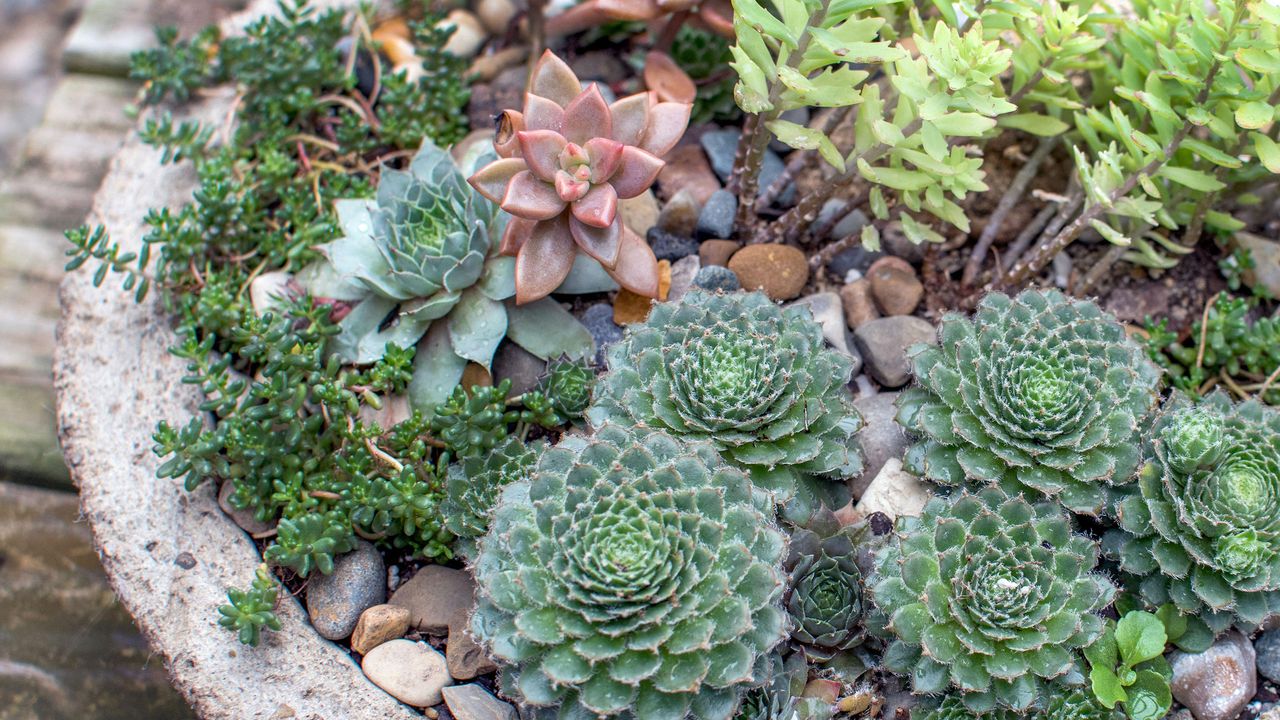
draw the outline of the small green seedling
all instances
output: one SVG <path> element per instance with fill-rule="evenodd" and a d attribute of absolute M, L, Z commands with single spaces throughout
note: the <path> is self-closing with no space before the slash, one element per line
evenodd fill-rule
<path fill-rule="evenodd" d="M 278 596 L 278 586 L 265 565 L 258 566 L 256 576 L 249 591 L 232 589 L 227 592 L 230 603 L 219 607 L 220 617 L 217 622 L 223 627 L 237 632 L 241 643 L 255 647 L 259 644 L 263 627 L 275 631 L 281 630 L 281 623 L 274 611 Z"/>
<path fill-rule="evenodd" d="M 1119 704 L 1131 720 L 1157 720 L 1167 714 L 1172 704 L 1170 685 L 1171 669 L 1162 655 L 1171 637 L 1185 633 L 1186 621 L 1172 606 L 1164 606 L 1155 614 L 1136 610 L 1125 613 L 1118 623 L 1109 623 L 1107 631 L 1084 652 L 1091 666 L 1090 678 L 1092 690 L 1098 701 L 1106 708 L 1113 709 Z"/>

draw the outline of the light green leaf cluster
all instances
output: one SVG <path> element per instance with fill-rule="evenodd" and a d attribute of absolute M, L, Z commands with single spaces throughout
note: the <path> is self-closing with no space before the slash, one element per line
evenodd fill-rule
<path fill-rule="evenodd" d="M 1112 40 L 1101 47 L 1093 64 L 1091 107 L 1075 111 L 1071 117 L 1081 143 L 1074 150 L 1089 225 L 1110 242 L 1127 247 L 1126 260 L 1149 267 L 1171 268 L 1197 238 L 1201 227 L 1228 233 L 1242 226 L 1229 215 L 1211 210 L 1214 200 L 1230 187 L 1280 172 L 1280 151 L 1269 135 L 1280 96 L 1275 74 L 1280 68 L 1280 9 L 1267 3 L 1242 0 L 1142 0 L 1132 4 L 1136 16 L 1119 25 Z M 1183 245 L 1167 239 L 1168 232 L 1194 226 Z"/>
<path fill-rule="evenodd" d="M 890 190 L 911 211 L 926 211 L 967 233 L 970 224 L 962 208 L 950 198 L 962 201 L 969 192 L 986 191 L 981 157 L 971 157 L 956 142 L 984 136 L 996 127 L 996 117 L 1014 111 L 1016 107 L 1004 99 L 1000 76 L 1008 69 L 1012 53 L 994 41 L 987 41 L 980 23 L 963 33 L 938 21 L 927 31 L 913 13 L 917 33 L 912 38 L 919 53 L 916 57 L 902 57 L 884 68 L 895 96 L 882 98 L 879 86 L 866 86 L 855 126 L 855 145 L 850 158 L 863 178 L 873 183 L 870 200 L 872 212 L 879 218 L 888 217 L 888 204 L 882 192 Z M 913 242 L 941 241 L 941 235 L 903 215 L 903 229 Z"/>
<path fill-rule="evenodd" d="M 886 21 L 870 11 L 883 3 L 872 0 L 837 0 L 828 4 L 809 0 L 778 0 L 778 16 L 755 0 L 735 0 L 734 21 L 737 42 L 731 49 L 739 81 L 735 89 L 735 99 L 746 112 L 766 114 L 770 120 L 788 110 L 803 107 L 840 107 L 859 104 L 860 87 L 869 76 L 868 71 L 849 67 L 849 63 L 883 63 L 905 56 L 904 51 L 878 38 Z M 788 134 L 795 123 L 781 123 L 778 127 Z"/>
<path fill-rule="evenodd" d="M 547 299 L 517 307 L 514 300 L 514 259 L 498 255 L 498 241 L 504 222 L 496 207 L 470 188 L 451 154 L 427 140 L 405 170 L 382 169 L 375 199 L 342 199 L 334 203 L 343 237 L 319 247 L 326 259 L 303 270 L 299 279 L 313 295 L 353 303 L 352 311 L 340 322 L 341 332 L 333 339 L 331 350 L 347 362 L 368 363 L 380 359 L 388 342 L 400 347 L 418 346 L 409 394 L 415 405 L 426 411 L 447 399 L 469 361 L 488 367 L 500 342 L 506 337 L 543 359 L 586 356 L 595 347 L 589 332 L 555 301 Z M 590 264 L 575 268 L 565 286 L 577 292 L 592 292 L 616 287 Z M 467 170 L 485 159 L 476 152 L 461 162 Z"/>
<path fill-rule="evenodd" d="M 1143 611 L 1129 611 L 1115 624 L 1108 622 L 1108 628 L 1098 640 L 1084 651 L 1091 667 L 1090 682 L 1094 696 L 1105 708 L 1112 709 L 1121 706 L 1130 720 L 1159 720 L 1167 714 L 1172 704 L 1170 684 L 1171 669 L 1163 654 L 1170 637 L 1160 616 Z"/>
<path fill-rule="evenodd" d="M 1072 127 L 1062 118 L 1066 112 L 1083 109 L 1084 105 L 1071 78 L 1082 70 L 1094 68 L 1100 61 L 1095 53 L 1107 43 L 1106 27 L 1116 18 L 1108 8 L 1094 0 L 1009 0 L 998 3 L 934 0 L 934 4 L 950 26 L 961 27 L 968 17 L 979 21 L 987 41 L 999 41 L 1012 47 L 1011 78 L 1007 87 L 1010 101 L 1019 107 L 1017 113 L 1000 116 L 999 126 L 1045 137 L 1060 135 Z"/>
<path fill-rule="evenodd" d="M 793 148 L 815 151 L 846 180 L 858 175 L 873 184 L 871 206 L 878 217 L 887 216 L 889 203 L 883 195 L 888 190 L 910 210 L 927 212 L 967 232 L 969 225 L 964 212 L 952 198 L 962 201 L 968 192 L 985 190 L 981 157 L 969 157 L 956 141 L 988 135 L 997 125 L 996 118 L 1017 108 L 1005 99 L 1000 77 L 1009 68 L 1013 53 L 994 38 L 988 38 L 980 22 L 962 32 L 940 20 L 928 27 L 912 9 L 910 42 L 888 40 L 897 34 L 886 22 L 884 4 L 855 0 L 825 4 L 791 0 L 779 1 L 777 16 L 753 0 L 735 1 L 736 44 L 732 49 L 739 78 L 735 96 L 743 110 L 760 114 L 760 124 Z M 783 111 L 804 106 L 857 109 L 856 138 L 852 148 L 840 148 L 826 131 L 780 119 Z M 904 217 L 903 226 L 912 241 L 941 240 L 940 235 L 919 221 Z M 887 85 L 872 81 L 872 72 L 887 79 Z"/>

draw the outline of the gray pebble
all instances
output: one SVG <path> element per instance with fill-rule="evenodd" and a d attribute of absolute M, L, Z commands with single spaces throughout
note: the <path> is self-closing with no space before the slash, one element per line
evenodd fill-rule
<path fill-rule="evenodd" d="M 505 379 L 512 380 L 511 395 L 515 397 L 533 389 L 537 386 L 547 367 L 547 362 L 536 356 L 512 342 L 507 341 L 502 343 L 494 358 L 493 365 L 493 379 L 495 384 Z"/>
<path fill-rule="evenodd" d="M 741 130 L 730 129 L 709 132 L 702 135 L 700 141 L 713 169 L 722 182 L 727 182 L 732 173 L 738 142 L 741 134 Z M 779 156 L 771 150 L 766 149 L 762 163 L 758 184 L 758 194 L 763 194 L 766 190 L 784 171 L 785 165 Z M 795 187 L 792 183 L 778 198 L 778 205 L 789 205 L 794 201 Z"/>
<path fill-rule="evenodd" d="M 730 237 L 733 231 L 735 217 L 737 210 L 737 201 L 735 196 L 727 190 L 721 189 L 712 194 L 704 205 L 699 215 L 696 228 L 696 236 L 701 239 L 726 239 Z"/>
<path fill-rule="evenodd" d="M 386 599 L 385 567 L 380 553 L 371 543 L 360 540 L 355 550 L 336 559 L 333 572 L 327 576 L 317 573 L 308 585 L 306 598 L 309 617 L 314 627 L 321 636 L 331 640 L 345 639 L 351 635 L 361 614 L 370 607 L 384 603 Z"/>
<path fill-rule="evenodd" d="M 595 360 L 597 366 L 603 367 L 607 349 L 612 344 L 622 339 L 623 331 L 613 320 L 613 307 L 607 303 L 599 303 L 588 308 L 578 317 L 580 321 L 588 329 L 597 346 L 597 352 Z"/>
<path fill-rule="evenodd" d="M 910 378 L 910 364 L 906 355 L 907 348 L 918 343 L 936 343 L 936 333 L 932 324 L 925 320 L 912 316 L 895 316 L 868 321 L 858 327 L 855 333 L 856 344 L 862 355 L 868 372 L 879 384 L 891 388 L 902 387 Z"/>
<path fill-rule="evenodd" d="M 647 239 L 657 259 L 662 260 L 675 261 L 688 256 L 698 254 L 699 242 L 691 238 L 665 231 L 655 226 L 648 231 Z"/>
<path fill-rule="evenodd" d="M 713 265 L 700 268 L 694 278 L 693 285 L 708 291 L 718 291 L 731 292 L 740 289 L 741 285 L 737 275 L 726 267 Z"/>
<path fill-rule="evenodd" d="M 1257 657 L 1256 663 L 1258 671 L 1262 676 L 1274 682 L 1280 683 L 1280 630 L 1271 630 L 1261 635 L 1253 642 Z"/>
<path fill-rule="evenodd" d="M 1198 720 L 1235 720 L 1256 693 L 1255 653 L 1253 645 L 1237 631 L 1233 630 L 1218 639 L 1206 652 L 1194 654 L 1175 652 L 1169 658 L 1173 674 L 1171 685 L 1173 697 L 1188 708 Z"/>

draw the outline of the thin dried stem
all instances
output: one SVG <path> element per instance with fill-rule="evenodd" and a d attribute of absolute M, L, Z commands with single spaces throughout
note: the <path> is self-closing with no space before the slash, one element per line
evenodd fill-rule
<path fill-rule="evenodd" d="M 974 247 L 963 271 L 961 282 L 964 287 L 971 286 L 976 279 L 981 269 L 982 263 L 1008 215 L 1021 200 L 1038 172 L 1041 165 L 1049 156 L 1058 139 L 1058 135 L 1041 141 L 1031 156 L 1015 176 L 1007 191 L 990 217 L 987 224 Z"/>
<path fill-rule="evenodd" d="M 1074 289 L 1077 294 L 1085 294 L 1121 259 L 1128 248 L 1124 246 L 1112 245 L 1107 251 L 1089 270 Z"/>
<path fill-rule="evenodd" d="M 1204 356 L 1206 351 L 1206 344 L 1208 324 L 1208 318 L 1211 307 L 1215 304 L 1221 294 L 1221 290 L 1207 300 L 1202 313 L 1201 326 L 1195 368 L 1202 369 Z"/>
<path fill-rule="evenodd" d="M 794 179 L 797 173 L 809 164 L 817 154 L 812 150 L 801 150 L 793 153 L 782 173 L 765 189 L 764 193 L 760 195 L 755 204 L 755 212 L 759 213 L 763 212 L 773 205 L 782 194 L 785 189 Z M 848 115 L 853 106 L 838 107 L 826 114 L 818 128 L 823 134 L 830 134 Z"/>

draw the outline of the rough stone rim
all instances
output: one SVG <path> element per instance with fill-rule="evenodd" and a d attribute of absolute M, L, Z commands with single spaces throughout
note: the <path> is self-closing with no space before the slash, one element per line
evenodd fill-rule
<path fill-rule="evenodd" d="M 227 587 L 248 587 L 261 557 L 253 541 L 218 508 L 213 486 L 188 494 L 178 481 L 157 479 L 151 436 L 157 421 L 184 422 L 197 413 L 198 390 L 180 383 L 185 363 L 166 352 L 178 340 L 155 292 L 140 305 L 112 279 L 95 289 L 85 270 L 67 275 L 61 284 L 54 376 L 59 439 L 109 582 L 153 649 L 164 657 L 173 685 L 204 720 L 248 720 L 290 718 L 314 720 L 409 720 L 423 717 L 372 684 L 345 651 L 316 634 L 297 599 L 287 598 L 278 610 L 283 631 L 266 634 L 258 649 L 241 646 L 235 636 L 216 624 L 216 607 L 224 602 Z M 87 222 L 103 225 L 125 250 L 136 249 L 144 232 L 143 216 L 152 207 L 176 207 L 189 200 L 196 178 L 188 167 L 160 166 L 160 155 L 131 135 L 111 163 Z M 189 113 L 220 124 L 228 114 L 231 98 L 224 94 L 191 105 Z M 245 11 L 222 24 L 230 34 L 257 16 L 274 11 L 276 0 L 254 0 Z M 351 4 L 342 0 L 320 0 L 318 7 Z"/>

